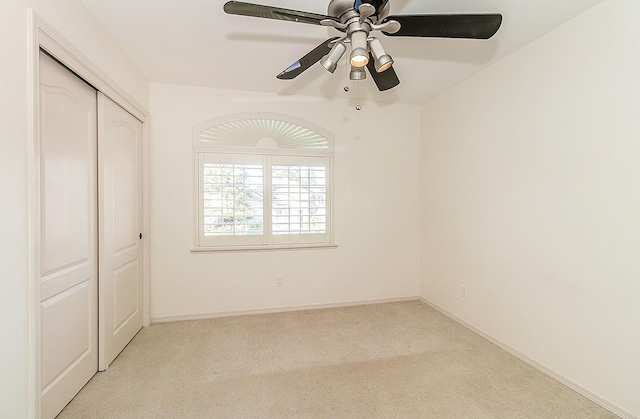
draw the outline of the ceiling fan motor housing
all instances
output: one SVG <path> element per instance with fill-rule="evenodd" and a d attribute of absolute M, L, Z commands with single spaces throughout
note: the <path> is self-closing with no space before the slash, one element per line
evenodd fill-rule
<path fill-rule="evenodd" d="M 335 17 L 341 20 L 343 23 L 352 18 L 358 16 L 358 13 L 354 6 L 356 2 L 353 0 L 331 0 L 328 6 L 328 10 L 327 15 Z M 389 10 L 390 8 L 389 3 L 386 3 L 381 10 L 378 11 L 376 15 L 370 17 L 373 23 L 377 23 L 381 21 L 389 15 Z"/>

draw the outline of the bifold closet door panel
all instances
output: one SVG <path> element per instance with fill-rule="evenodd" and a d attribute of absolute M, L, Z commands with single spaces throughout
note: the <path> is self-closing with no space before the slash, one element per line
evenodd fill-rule
<path fill-rule="evenodd" d="M 40 198 L 41 217 L 40 240 L 40 280 L 41 308 L 40 327 L 41 383 L 41 416 L 46 419 L 55 417 L 97 371 L 98 361 L 97 216 L 97 91 L 44 53 L 40 53 Z"/>
<path fill-rule="evenodd" d="M 100 279 L 99 284 L 100 294 L 100 344 L 99 369 L 104 370 L 143 326 L 142 242 L 142 123 L 102 93 L 98 93 L 99 122 L 98 135 L 99 186 L 100 240 Z"/>

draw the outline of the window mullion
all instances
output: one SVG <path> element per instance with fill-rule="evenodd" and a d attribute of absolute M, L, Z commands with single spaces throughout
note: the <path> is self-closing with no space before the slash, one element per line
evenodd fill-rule
<path fill-rule="evenodd" d="M 204 217 L 204 184 L 199 181 L 198 184 L 198 196 L 197 215 L 198 221 L 198 243 L 200 246 L 204 246 L 205 239 L 204 228 L 203 228 L 205 220 Z M 201 153 L 197 154 L 198 175 L 200 180 L 204 179 L 204 162 Z"/>
<path fill-rule="evenodd" d="M 288 217 L 287 234 L 291 234 L 292 214 L 293 210 L 291 202 L 291 167 L 287 165 L 287 197 Z"/>
<path fill-rule="evenodd" d="M 271 156 L 265 155 L 263 157 L 264 177 L 263 175 L 264 183 L 264 195 L 263 199 L 264 203 L 263 234 L 264 240 L 264 244 L 272 244 L 272 177 Z"/>
<path fill-rule="evenodd" d="M 237 235 L 236 210 L 236 195 L 237 187 L 235 172 L 236 174 L 236 167 L 235 163 L 232 167 L 232 173 L 231 177 L 232 183 L 232 194 L 231 198 L 232 218 L 232 222 L 233 222 L 232 226 L 233 236 Z"/>

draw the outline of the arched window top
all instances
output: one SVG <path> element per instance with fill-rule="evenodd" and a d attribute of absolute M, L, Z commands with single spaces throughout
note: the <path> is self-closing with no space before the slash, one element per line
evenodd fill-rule
<path fill-rule="evenodd" d="M 205 122 L 194 127 L 193 138 L 195 146 L 271 149 L 302 149 L 322 151 L 333 151 L 333 136 L 330 132 L 307 121 L 286 115 L 275 113 L 243 113 L 228 115 Z"/>

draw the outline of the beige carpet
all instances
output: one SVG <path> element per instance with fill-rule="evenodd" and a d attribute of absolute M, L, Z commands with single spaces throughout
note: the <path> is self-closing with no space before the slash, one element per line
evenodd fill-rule
<path fill-rule="evenodd" d="M 405 302 L 345 308 L 158 324 L 142 330 L 105 373 L 98 373 L 60 414 L 59 418 L 394 418 L 612 418 L 616 416 L 505 352 L 421 302 Z"/>

